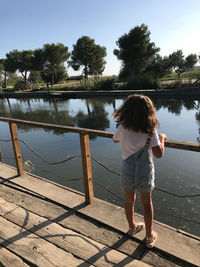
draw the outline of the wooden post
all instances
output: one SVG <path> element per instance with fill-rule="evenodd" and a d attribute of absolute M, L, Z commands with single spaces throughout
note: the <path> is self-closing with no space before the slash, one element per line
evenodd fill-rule
<path fill-rule="evenodd" d="M 15 156 L 16 164 L 17 168 L 17 172 L 19 176 L 22 176 L 24 174 L 23 163 L 21 153 L 20 146 L 17 133 L 17 128 L 15 123 L 9 122 L 10 131 L 12 140 L 13 148 Z"/>
<path fill-rule="evenodd" d="M 92 174 L 91 161 L 90 154 L 89 139 L 89 135 L 81 134 L 80 135 L 80 144 L 81 148 L 82 162 L 83 174 L 84 182 L 85 198 L 86 202 L 90 204 L 94 202 L 93 184 L 92 181 Z"/>

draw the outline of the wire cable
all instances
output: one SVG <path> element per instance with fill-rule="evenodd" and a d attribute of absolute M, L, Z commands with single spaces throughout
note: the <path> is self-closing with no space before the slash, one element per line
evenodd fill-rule
<path fill-rule="evenodd" d="M 157 187 L 156 187 L 153 189 L 167 194 L 168 194 L 173 196 L 182 198 L 185 197 L 191 198 L 194 197 L 199 197 L 200 195 L 200 193 L 189 195 L 181 195 L 171 192 L 168 191 Z M 95 159 L 92 157 L 91 156 L 92 161 L 93 159 L 94 161 L 105 169 L 112 173 L 117 174 L 115 175 L 120 176 L 120 174 L 114 171 L 110 168 L 106 166 L 101 162 L 100 161 Z"/>
<path fill-rule="evenodd" d="M 24 141 L 20 139 L 18 140 L 23 143 L 31 152 L 38 156 L 41 160 L 50 165 L 55 165 L 69 161 L 75 159 L 75 158 L 80 156 L 80 154 L 74 155 L 69 155 L 66 157 L 68 158 L 60 161 L 54 162 L 51 163 L 46 160 L 35 151 Z"/>

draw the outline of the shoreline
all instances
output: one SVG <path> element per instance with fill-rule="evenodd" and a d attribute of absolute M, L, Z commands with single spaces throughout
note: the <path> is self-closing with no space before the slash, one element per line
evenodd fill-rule
<path fill-rule="evenodd" d="M 189 87 L 185 87 L 187 88 L 167 89 L 160 90 L 160 89 L 138 90 L 116 90 L 108 91 L 104 90 L 98 91 L 59 91 L 51 92 L 47 91 L 39 92 L 41 91 L 31 92 L 8 92 L 4 93 L 4 92 L 0 93 L 0 97 L 1 99 L 6 98 L 64 98 L 62 99 L 79 98 L 102 97 L 120 97 L 127 96 L 133 94 L 143 94 L 149 96 L 167 97 L 188 96 L 194 97 L 196 96 L 200 96 L 200 88 L 198 87 L 193 88 Z"/>

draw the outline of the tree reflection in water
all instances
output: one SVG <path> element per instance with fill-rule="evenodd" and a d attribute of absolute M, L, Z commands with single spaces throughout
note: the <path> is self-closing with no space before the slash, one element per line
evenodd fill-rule
<path fill-rule="evenodd" d="M 60 109 L 57 106 L 63 104 L 68 107 L 69 101 L 63 100 L 65 101 L 58 101 L 55 99 L 51 100 L 33 99 L 29 100 L 25 99 L 16 100 L 13 104 L 10 103 L 9 99 L 5 100 L 1 101 L 0 102 L 1 117 L 10 117 L 19 119 L 23 120 L 40 122 L 61 125 L 75 126 L 75 118 L 69 114 L 68 108 Z M 39 128 L 33 127 L 28 125 L 18 124 L 18 129 L 22 130 L 25 132 L 36 130 Z M 52 132 L 56 135 L 58 135 L 65 133 L 60 130 L 52 130 L 43 128 L 45 129 L 42 129 L 46 132 L 54 131 Z M 50 104 L 47 107 L 46 103 Z"/>
<path fill-rule="evenodd" d="M 83 111 L 79 111 L 76 116 L 77 124 L 78 127 L 95 129 L 100 130 L 104 130 L 110 126 L 110 122 L 108 118 L 108 114 L 105 110 L 105 102 L 95 99 L 86 99 L 85 102 L 87 109 L 87 114 L 83 114 L 85 113 Z M 96 137 L 94 136 L 90 136 L 90 138 L 94 139 Z"/>
<path fill-rule="evenodd" d="M 183 107 L 187 110 L 192 110 L 196 109 L 197 111 L 195 115 L 196 121 L 198 126 L 200 126 L 200 102 L 199 97 L 194 98 L 190 98 L 186 97 L 188 98 L 177 98 L 169 99 L 171 98 L 165 99 L 160 99 L 154 98 L 152 99 L 155 107 L 157 111 L 161 109 L 161 108 L 165 108 L 169 111 L 168 112 L 176 115 L 180 115 L 183 108 Z M 200 142 L 200 136 L 197 137 L 197 142 Z M 198 128 L 198 135 L 200 135 L 200 128 Z"/>
<path fill-rule="evenodd" d="M 106 109 L 106 105 L 112 106 L 113 110 L 116 108 L 116 100 L 113 98 L 93 98 L 81 100 L 77 100 L 85 104 L 87 112 L 85 112 L 79 107 L 73 115 L 70 109 L 70 100 L 54 99 L 19 99 L 15 100 L 3 99 L 0 102 L 1 117 L 10 117 L 25 120 L 35 121 L 54 124 L 96 129 L 101 130 L 105 130 L 110 127 L 110 120 L 109 115 Z M 198 130 L 199 132 L 200 121 L 200 102 L 198 98 L 191 98 L 152 98 L 155 107 L 157 111 L 162 108 L 167 109 L 168 112 L 179 116 L 184 107 L 187 110 L 197 110 L 195 116 L 198 126 Z M 24 131 L 34 130 L 32 126 L 25 126 L 19 123 L 18 128 Z M 64 133 L 59 130 L 55 130 L 43 129 L 47 132 L 52 131 L 56 136 Z M 199 141 L 199 133 L 198 134 L 198 143 Z"/>

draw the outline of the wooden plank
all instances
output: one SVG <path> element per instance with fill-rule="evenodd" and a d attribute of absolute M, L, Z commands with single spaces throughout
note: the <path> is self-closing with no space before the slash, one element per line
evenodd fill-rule
<path fill-rule="evenodd" d="M 0 247 L 0 266 L 9 267 L 26 267 L 30 266 L 23 262 L 23 260 L 21 258 L 12 253 L 8 250 L 5 248 L 1 246 Z"/>
<path fill-rule="evenodd" d="M 147 265 L 134 259 L 122 253 L 84 236 L 80 234 L 65 228 L 56 223 L 35 214 L 13 204 L 7 202 L 3 204 L 2 211 L 3 215 L 8 221 L 8 228 L 10 228 L 10 221 L 17 225 L 16 228 L 21 227 L 17 237 L 16 235 L 10 239 L 14 240 L 18 239 L 18 236 L 22 234 L 28 239 L 32 236 L 32 232 L 38 236 L 54 244 L 59 248 L 71 253 L 76 256 L 96 266 L 124 266 L 122 263 L 125 262 L 128 264 L 126 266 L 145 266 Z M 62 214 L 56 221 L 62 220 L 65 214 Z M 36 251 L 38 251 L 38 244 L 34 244 L 35 247 L 37 247 Z M 49 259 L 52 263 L 52 257 L 50 258 L 48 254 Z M 0 226 L 2 221 L 0 217 Z M 25 228 L 28 231 L 24 231 Z M 41 252 L 44 253 L 44 250 Z"/>
<path fill-rule="evenodd" d="M 24 230 L 23 227 L 20 227 L 13 223 L 0 216 L 0 238 L 1 246 L 6 247 L 15 254 L 19 255 L 23 258 L 35 265 L 40 266 L 44 266 L 53 267 L 57 266 L 62 267 L 66 267 L 66 263 L 69 266 L 78 266 L 79 264 L 83 264 L 83 261 L 75 258 L 69 253 L 42 239 L 37 236 L 38 235 L 33 234 L 28 230 Z M 24 210 L 24 217 L 26 216 L 26 212 Z M 88 263 L 83 266 L 90 266 Z"/>
<path fill-rule="evenodd" d="M 92 183 L 92 171 L 90 154 L 89 139 L 89 135 L 86 135 L 80 134 L 80 144 L 81 148 L 82 164 L 83 173 L 84 183 L 85 199 L 88 204 L 89 202 L 89 204 L 94 202 L 93 181 Z"/>
<path fill-rule="evenodd" d="M 65 206 L 71 207 L 78 210 L 81 213 L 85 214 L 91 218 L 91 223 L 93 218 L 123 232 L 127 232 L 127 222 L 126 222 L 123 209 L 109 203 L 96 199 L 94 205 L 83 205 L 84 197 L 79 199 L 80 195 L 64 189 L 58 185 L 53 184 L 50 182 L 34 177 L 31 175 L 27 175 L 27 177 L 13 179 L 13 181 L 48 197 L 52 197 L 53 200 Z M 156 248 L 165 253 L 171 254 L 173 260 L 173 255 L 194 264 L 198 265 L 200 257 L 197 248 L 199 245 L 199 241 L 193 239 L 178 233 L 177 233 L 176 229 L 160 223 L 154 220 L 154 226 L 159 236 L 158 242 L 156 244 Z M 8 201 L 17 201 L 21 205 L 25 205 L 28 209 L 32 209 L 35 214 L 35 212 L 53 220 L 63 214 L 65 216 L 64 207 L 61 211 L 59 206 L 56 210 L 56 204 L 54 210 L 48 209 L 43 204 L 42 206 L 32 198 L 25 200 L 24 195 L 20 196 L 17 193 L 18 191 L 13 190 L 8 194 L 5 190 L 4 195 Z M 15 169 L 9 167 L 4 164 L 0 164 L 1 172 L 1 176 L 3 176 L 3 172 L 8 178 L 12 178 Z M 67 218 L 63 217 L 61 224 L 65 224 L 68 228 L 73 224 L 75 230 L 76 226 L 73 221 L 66 223 Z M 102 226 L 102 233 L 107 242 L 112 237 L 109 233 L 104 231 Z M 145 234 L 142 230 L 141 237 L 139 232 L 136 238 L 142 241 L 144 238 Z M 81 221 L 76 221 L 80 223 L 80 227 L 86 227 L 91 228 L 92 231 L 95 229 L 90 226 L 81 225 Z M 132 255 L 131 250 L 127 250 L 127 242 L 125 244 L 126 253 Z M 9 170 L 13 170 L 10 176 L 7 176 Z M 85 234 L 84 229 L 78 229 L 80 232 Z M 2 193 L 4 186 L 1 186 L 0 194 Z M 94 235 L 93 232 L 91 235 L 92 239 Z M 42 203 L 47 203 L 44 199 Z M 161 266 L 166 266 L 165 264 L 161 264 Z M 4 205 L 0 203 L 0 207 Z M 122 241 L 119 236 L 119 241 Z M 75 197 L 72 197 L 74 193 Z"/>
<path fill-rule="evenodd" d="M 23 165 L 22 157 L 19 143 L 17 132 L 17 128 L 15 123 L 9 122 L 10 131 L 13 147 L 15 158 L 17 168 L 17 172 L 19 176 L 22 176 L 24 174 Z"/>
<path fill-rule="evenodd" d="M 121 245 L 117 247 L 118 251 L 125 253 L 132 256 L 137 259 L 141 259 L 145 249 L 145 245 L 138 246 L 138 243 L 131 239 L 123 235 L 116 232 L 108 227 L 101 227 L 103 225 L 83 217 L 76 214 L 72 211 L 67 209 L 48 202 L 23 193 L 7 187 L 2 185 L 0 192 L 0 196 L 9 202 L 13 202 L 25 209 L 29 210 L 33 213 L 58 223 L 62 226 L 77 232 L 94 240 L 112 248 L 116 248 L 116 244 L 118 244 L 119 240 L 124 240 Z M 140 221 L 142 217 L 138 217 L 135 213 L 136 220 Z M 63 218 L 58 222 L 57 218 Z M 1 197 L 0 199 L 0 206 L 1 204 Z M 34 205 L 31 204 L 34 203 Z"/>
<path fill-rule="evenodd" d="M 82 196 L 82 202 L 80 197 L 80 196 L 73 193 L 60 187 L 44 181 L 35 178 L 29 179 L 32 177 L 30 176 L 22 178 L 15 178 L 15 182 L 43 195 L 55 201 L 71 208 L 76 209 L 82 213 L 87 215 L 96 220 L 101 221 L 126 233 L 127 229 L 127 222 L 126 222 L 123 209 L 97 199 L 93 205 L 89 205 L 85 206 L 80 204 L 85 200 Z M 169 231 L 167 227 L 164 227 L 157 222 L 154 224 L 156 232 L 158 232 L 159 236 L 158 242 L 156 243 L 156 247 L 162 251 L 174 255 L 192 263 L 196 264 L 196 262 L 199 262 L 199 254 L 196 248 L 198 241 L 192 239 L 176 233 L 175 229 Z M 144 238 L 144 231 L 140 237 L 140 232 L 137 236 L 138 239 L 143 240 Z"/>

